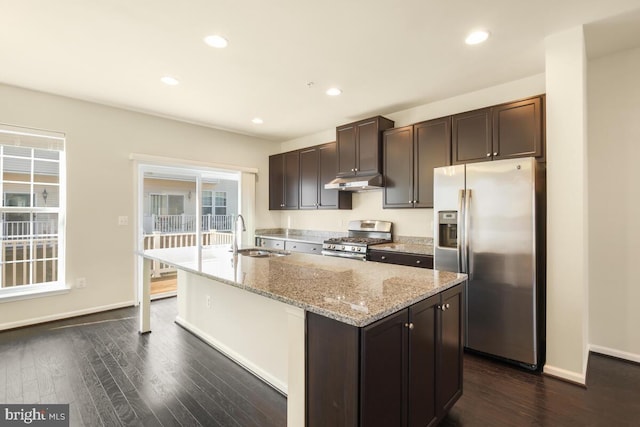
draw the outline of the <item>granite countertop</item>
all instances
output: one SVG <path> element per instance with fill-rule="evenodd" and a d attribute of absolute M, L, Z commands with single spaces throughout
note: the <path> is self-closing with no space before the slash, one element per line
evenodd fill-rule
<path fill-rule="evenodd" d="M 370 246 L 370 249 L 393 252 L 397 252 L 411 254 L 428 255 L 433 256 L 433 245 L 428 244 L 406 243 L 400 243 L 395 242 L 391 243 L 386 243 L 375 245 Z"/>
<path fill-rule="evenodd" d="M 144 257 L 173 265 L 180 269 L 262 295 L 347 324 L 362 327 L 464 281 L 467 276 L 463 274 L 339 258 L 297 253 L 279 257 L 255 258 L 239 255 L 234 256 L 227 245 L 203 249 L 201 262 L 195 247 L 146 250 L 142 253 Z"/>

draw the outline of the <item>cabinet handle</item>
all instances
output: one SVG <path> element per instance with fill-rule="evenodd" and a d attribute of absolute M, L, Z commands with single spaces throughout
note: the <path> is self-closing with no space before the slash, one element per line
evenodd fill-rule
<path fill-rule="evenodd" d="M 412 323 L 405 323 L 404 326 L 411 330 L 415 329 L 414 328 L 414 324 Z"/>
<path fill-rule="evenodd" d="M 381 256 L 381 260 L 385 260 L 386 258 L 386 256 Z"/>
<path fill-rule="evenodd" d="M 351 172 L 354 172 L 356 170 L 353 168 L 351 168 Z"/>
<path fill-rule="evenodd" d="M 490 157 L 491 155 L 491 153 L 487 153 L 486 156 L 486 157 Z"/>
<path fill-rule="evenodd" d="M 318 249 L 315 247 L 313 247 L 312 250 L 315 251 Z"/>
<path fill-rule="evenodd" d="M 498 156 L 498 152 L 494 152 L 493 155 L 494 156 Z"/>
<path fill-rule="evenodd" d="M 445 311 L 450 308 L 450 304 L 448 303 L 446 304 L 442 304 L 444 305 L 437 307 L 439 308 L 443 311 Z"/>
<path fill-rule="evenodd" d="M 355 168 L 354 171 L 357 172 L 358 170 L 358 168 Z"/>
<path fill-rule="evenodd" d="M 421 260 L 416 260 L 416 264 L 421 264 Z"/>

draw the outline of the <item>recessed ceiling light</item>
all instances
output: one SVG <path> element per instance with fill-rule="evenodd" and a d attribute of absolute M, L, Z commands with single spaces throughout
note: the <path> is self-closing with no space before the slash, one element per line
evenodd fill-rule
<path fill-rule="evenodd" d="M 338 88 L 334 88 L 329 88 L 326 92 L 327 95 L 332 96 L 337 96 L 341 94 L 342 92 L 343 91 Z"/>
<path fill-rule="evenodd" d="M 204 42 L 210 46 L 216 48 L 226 48 L 228 45 L 228 40 L 221 36 L 217 35 L 211 35 L 204 38 Z"/>
<path fill-rule="evenodd" d="M 481 43 L 487 40 L 489 36 L 489 32 L 481 30 L 482 31 L 476 31 L 469 34 L 465 40 L 465 43 L 469 45 L 473 45 Z"/>
<path fill-rule="evenodd" d="M 160 79 L 164 84 L 166 84 L 172 86 L 178 85 L 179 83 L 179 81 L 173 77 L 169 76 L 165 76 Z"/>
<path fill-rule="evenodd" d="M 258 117 L 252 119 L 252 123 L 257 124 L 262 124 L 264 123 L 263 119 L 262 119 Z"/>

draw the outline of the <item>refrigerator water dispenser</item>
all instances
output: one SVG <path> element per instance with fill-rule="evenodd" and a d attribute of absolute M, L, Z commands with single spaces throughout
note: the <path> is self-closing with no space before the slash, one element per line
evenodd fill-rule
<path fill-rule="evenodd" d="M 458 216 L 458 211 L 440 211 L 438 216 L 439 232 L 439 237 L 438 246 L 445 248 L 457 248 L 457 238 L 458 234 L 457 230 Z"/>

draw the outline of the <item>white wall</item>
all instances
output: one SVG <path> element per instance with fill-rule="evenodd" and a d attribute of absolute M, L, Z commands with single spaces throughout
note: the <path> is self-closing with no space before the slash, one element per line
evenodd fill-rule
<path fill-rule="evenodd" d="M 353 194 L 353 209 L 348 211 L 283 211 L 281 215 L 281 227 L 286 228 L 334 231 L 346 231 L 347 221 L 353 219 L 372 219 L 389 220 L 394 223 L 394 235 L 406 236 L 433 237 L 433 209 L 382 209 L 382 190 Z M 545 92 L 545 78 L 543 74 L 534 76 L 420 106 L 402 111 L 385 114 L 385 116 L 395 121 L 395 126 L 399 127 L 423 121 L 541 94 Z M 318 133 L 282 143 L 281 151 L 284 152 L 335 140 L 335 127 Z"/>
<path fill-rule="evenodd" d="M 588 246 L 587 221 L 588 215 L 587 188 L 586 89 L 586 60 L 583 27 L 578 27 L 546 38 L 547 140 L 547 314 L 547 344 L 545 372 L 581 383 L 585 382 L 587 358 L 588 272 Z"/>
<path fill-rule="evenodd" d="M 85 311 L 131 303 L 134 298 L 134 195 L 133 162 L 128 159 L 130 152 L 254 168 L 259 170 L 256 194 L 256 221 L 266 227 L 279 226 L 280 215 L 268 211 L 268 156 L 280 150 L 278 144 L 259 139 L 52 95 L 4 85 L 0 85 L 0 121 L 7 124 L 58 131 L 66 133 L 68 192 L 67 221 L 67 283 L 75 283 L 76 278 L 84 277 L 88 280 L 86 289 L 74 289 L 63 295 L 0 303 L 0 328 L 19 326 L 35 319 L 46 320 L 59 314 L 70 313 L 78 314 Z M 129 226 L 117 226 L 118 215 L 129 215 Z"/>
<path fill-rule="evenodd" d="M 633 49 L 592 60 L 588 63 L 589 128 L 589 209 L 590 261 L 589 266 L 590 286 L 589 327 L 591 348 L 599 352 L 640 362 L 640 289 L 637 266 L 640 259 L 640 170 L 637 163 L 640 158 L 640 85 L 637 80 L 640 75 L 640 49 Z"/>

